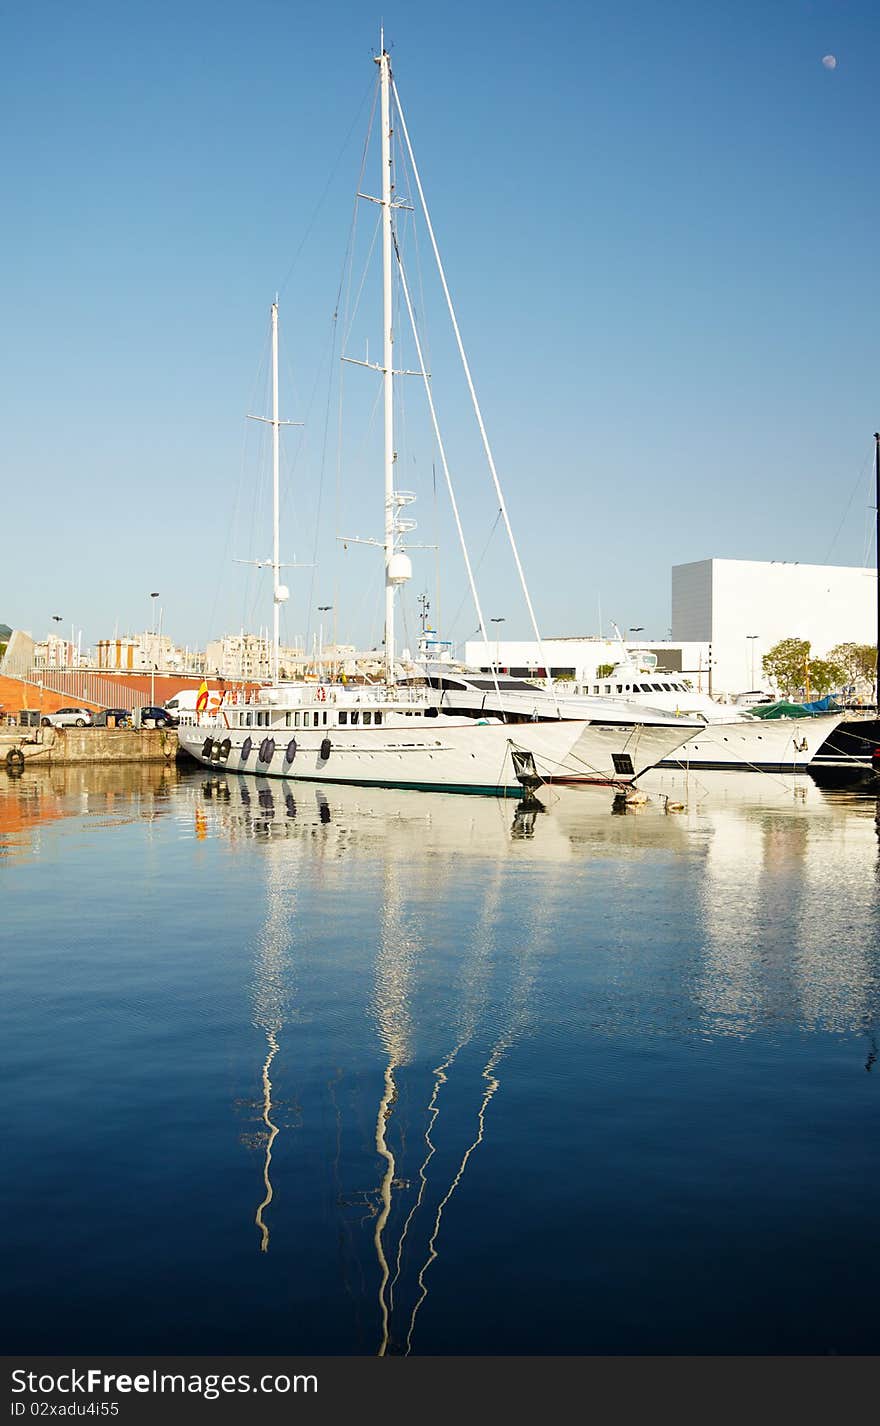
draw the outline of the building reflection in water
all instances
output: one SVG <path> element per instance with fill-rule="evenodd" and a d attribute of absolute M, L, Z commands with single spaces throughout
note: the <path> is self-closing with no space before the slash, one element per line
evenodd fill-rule
<path fill-rule="evenodd" d="M 796 798 L 773 806 L 706 808 L 708 829 L 699 921 L 703 939 L 691 989 L 707 1031 L 715 1035 L 746 1035 L 769 1027 L 838 1032 L 863 1031 L 877 1012 L 877 938 L 865 933 L 864 927 L 878 927 L 878 879 L 864 874 L 878 852 L 871 842 L 876 803 L 843 802 L 813 788 L 809 805 Z"/>

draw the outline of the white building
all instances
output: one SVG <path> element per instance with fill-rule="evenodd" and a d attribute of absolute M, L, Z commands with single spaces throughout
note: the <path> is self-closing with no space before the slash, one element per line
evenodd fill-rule
<path fill-rule="evenodd" d="M 713 692 L 734 693 L 768 686 L 762 675 L 762 658 L 774 644 L 789 636 L 810 641 L 812 654 L 823 659 L 836 644 L 847 642 L 875 644 L 877 633 L 876 615 L 877 575 L 873 569 L 788 563 L 710 559 L 672 567 L 672 641 L 697 641 L 710 645 Z"/>

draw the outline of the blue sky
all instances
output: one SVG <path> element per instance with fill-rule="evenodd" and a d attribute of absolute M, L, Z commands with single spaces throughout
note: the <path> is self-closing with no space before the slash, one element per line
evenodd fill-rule
<path fill-rule="evenodd" d="M 872 432 L 880 423 L 877 350 L 877 59 L 880 12 L 869 0 L 747 0 L 461 5 L 338 3 L 40 1 L 0 5 L 4 195 L 0 423 L 5 503 L 0 620 L 44 636 L 57 612 L 87 643 L 150 623 L 153 590 L 159 590 L 165 630 L 189 645 L 271 619 L 268 579 L 232 559 L 265 557 L 270 547 L 261 433 L 244 415 L 264 408 L 268 304 L 281 293 L 284 415 L 307 424 L 285 438 L 284 556 L 318 568 L 291 570 L 285 636 L 315 634 L 319 604 L 334 604 L 337 637 L 368 645 L 381 637 L 381 560 L 370 550 L 339 547 L 335 533 L 380 534 L 382 481 L 370 375 L 346 369 L 341 457 L 337 451 L 340 326 L 332 327 L 374 83 L 372 55 L 381 18 L 543 633 L 595 633 L 599 616 L 662 638 L 669 624 L 669 566 L 709 556 L 858 564 L 871 560 Z M 503 617 L 506 635 L 529 633 L 459 382 L 440 373 L 452 353 L 419 240 L 432 366 L 488 617 Z M 440 549 L 415 552 L 404 628 L 415 629 L 415 595 L 426 589 L 444 634 L 462 642 L 476 627 L 445 507 L 436 496 L 419 384 L 408 378 L 398 482 L 417 491 L 418 540 Z M 348 349 L 378 355 L 380 335 L 366 297 Z M 375 211 L 360 205 L 358 241 L 366 239 Z"/>

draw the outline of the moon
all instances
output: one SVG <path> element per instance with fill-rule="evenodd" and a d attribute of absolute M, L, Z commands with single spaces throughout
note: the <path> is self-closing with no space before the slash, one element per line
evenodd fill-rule
<path fill-rule="evenodd" d="M 822 65 L 829 70 L 835 70 L 838 62 L 836 57 L 832 54 L 826 54 L 821 61 Z"/>

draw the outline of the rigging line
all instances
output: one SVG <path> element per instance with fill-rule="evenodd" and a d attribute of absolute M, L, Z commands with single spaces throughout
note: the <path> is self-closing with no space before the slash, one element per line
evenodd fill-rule
<path fill-rule="evenodd" d="M 333 324 L 338 334 L 340 304 L 345 293 L 341 331 L 346 332 L 350 326 L 351 298 L 354 257 L 360 201 L 357 195 L 362 189 L 380 91 L 380 79 L 378 74 L 375 79 L 373 101 L 363 145 L 359 174 L 352 206 L 352 216 L 333 311 Z M 338 531 L 340 525 L 342 478 L 342 460 L 344 417 L 345 367 L 340 363 L 338 393 L 335 504 L 335 523 Z M 331 397 L 333 376 L 331 371 L 328 393 L 328 408 Z M 334 548 L 334 564 L 339 568 L 339 550 Z M 344 335 L 338 339 L 340 352 L 345 345 Z"/>
<path fill-rule="evenodd" d="M 421 323 L 423 348 L 428 364 L 423 368 L 429 372 L 432 368 L 431 345 L 427 332 L 427 307 L 425 299 L 421 251 L 419 243 L 419 229 L 413 213 L 406 229 L 412 234 L 412 245 L 415 251 L 418 295 L 418 301 L 415 305 L 416 312 L 421 314 Z M 408 191 L 412 191 L 411 177 L 407 163 L 405 147 L 398 145 L 401 158 L 401 164 L 406 180 Z"/>
<path fill-rule="evenodd" d="M 318 495 L 315 522 L 315 533 L 312 554 L 313 571 L 310 583 L 309 606 L 310 611 L 314 602 L 314 596 L 317 574 L 318 546 L 326 467 L 326 462 L 332 394 L 332 383 L 338 326 L 335 313 L 331 323 L 331 337 L 328 367 L 327 401 L 325 410 L 318 487 Z"/>
<path fill-rule="evenodd" d="M 343 330 L 342 346 L 347 347 L 352 327 L 357 316 L 364 287 L 370 268 L 377 239 L 381 226 L 381 213 L 376 221 L 372 238 L 363 269 L 353 309 L 347 314 L 348 326 Z"/>
<path fill-rule="evenodd" d="M 280 293 L 285 290 L 313 228 L 354 130 L 360 121 L 362 112 L 371 90 L 374 90 L 373 113 L 375 109 L 377 82 L 372 76 L 358 105 L 358 106 L 342 145 L 330 169 L 323 189 L 299 245 L 292 259 L 286 275 L 281 284 Z"/>
<path fill-rule="evenodd" d="M 549 663 L 544 654 L 543 644 L 516 543 L 507 513 L 505 502 L 466 355 L 427 205 L 396 84 L 392 77 L 392 85 L 398 115 L 412 166 L 422 208 L 462 362 L 483 444 L 505 525 L 543 667 L 549 670 Z M 555 703 L 558 695 L 548 676 L 548 684 Z"/>
<path fill-rule="evenodd" d="M 870 561 L 870 554 L 876 531 L 876 515 L 874 506 L 869 506 L 865 513 L 865 530 L 862 568 L 868 568 Z M 874 563 L 875 567 L 880 560 L 875 557 Z"/>
<path fill-rule="evenodd" d="M 471 591 L 484 641 L 488 642 L 485 622 L 478 594 L 449 469 L 446 453 L 437 418 L 430 381 L 424 362 L 424 356 L 410 296 L 407 280 L 395 235 L 392 234 L 402 289 L 411 325 L 428 405 L 449 494 Z M 497 679 L 497 668 L 493 667 L 493 677 L 496 693 L 500 695 Z"/>
<path fill-rule="evenodd" d="M 474 568 L 474 574 L 478 573 L 490 546 L 501 517 L 501 511 L 498 510 L 482 552 Z M 462 598 L 450 625 L 450 635 L 454 635 L 454 631 L 458 624 L 467 597 L 466 593 Z M 486 640 L 485 631 L 483 635 Z"/>
<path fill-rule="evenodd" d="M 228 576 L 224 567 L 232 561 L 231 550 L 234 532 L 239 528 L 238 512 L 243 502 L 243 492 L 247 459 L 247 449 L 250 438 L 250 423 L 246 421 L 243 424 L 239 457 L 239 473 L 234 505 L 235 516 L 231 522 L 227 522 L 226 535 L 221 563 L 217 571 L 209 621 L 209 631 L 214 629 L 221 590 L 228 587 Z M 251 393 L 252 401 L 256 402 L 258 388 L 265 379 L 268 350 L 267 342 L 265 338 L 258 361 Z M 253 532 L 254 513 L 252 508 L 251 515 L 251 527 Z M 265 330 L 268 336 L 269 327 L 268 322 Z"/>
<path fill-rule="evenodd" d="M 760 774 L 774 781 L 778 781 L 788 792 L 788 784 L 782 780 L 782 775 L 776 774 L 764 770 L 744 757 L 735 753 L 737 759 L 743 769 Z M 706 731 L 700 731 L 701 741 L 707 742 L 710 747 L 715 746 L 720 747 Z M 797 775 L 799 765 L 793 763 L 792 772 Z M 731 751 L 729 745 L 722 751 L 729 757 Z M 789 738 L 788 743 L 794 743 L 796 739 L 793 732 Z M 801 769 L 805 774 L 807 765 L 803 764 Z M 795 720 L 799 726 L 801 720 Z M 711 728 L 712 724 L 708 724 L 707 729 Z"/>
<path fill-rule="evenodd" d="M 865 479 L 866 471 L 870 472 L 873 454 L 873 445 L 868 456 L 864 459 L 855 483 L 852 488 L 846 507 L 827 551 L 824 562 L 827 564 L 849 513 L 856 492 Z"/>

